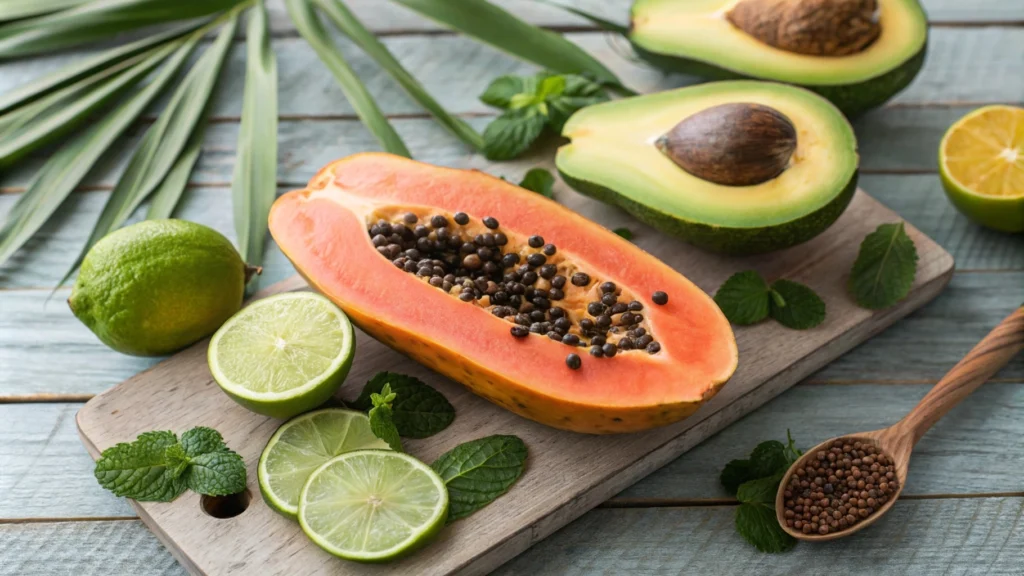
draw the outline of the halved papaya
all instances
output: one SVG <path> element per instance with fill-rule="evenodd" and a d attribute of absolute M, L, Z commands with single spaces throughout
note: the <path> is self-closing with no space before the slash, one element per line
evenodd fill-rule
<path fill-rule="evenodd" d="M 644 430 L 684 419 L 715 393 L 737 368 L 737 347 L 729 324 L 711 298 L 680 274 L 615 234 L 548 199 L 481 172 L 441 168 L 386 154 L 367 152 L 336 161 L 321 169 L 305 189 L 289 192 L 275 202 L 269 220 L 272 236 L 310 285 L 339 305 L 368 334 L 440 373 L 462 383 L 477 394 L 523 416 L 554 427 L 588 433 L 612 433 Z"/>

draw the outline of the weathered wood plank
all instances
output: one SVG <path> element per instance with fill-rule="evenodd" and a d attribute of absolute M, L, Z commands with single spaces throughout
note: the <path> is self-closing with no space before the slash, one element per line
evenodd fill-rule
<path fill-rule="evenodd" d="M 875 527 L 843 540 L 812 546 L 804 544 L 785 554 L 766 556 L 744 542 L 735 532 L 733 524 L 734 506 L 719 506 L 684 508 L 600 509 L 591 512 L 535 546 L 494 573 L 505 575 L 584 575 L 597 574 L 688 573 L 714 575 L 855 573 L 849 568 L 855 564 L 857 572 L 878 575 L 1017 575 L 1023 558 L 1019 543 L 1024 534 L 1020 519 L 1024 511 L 1024 498 L 995 498 L 922 500 L 903 500 Z M 23 576 L 53 574 L 55 565 L 64 573 L 82 576 L 117 574 L 176 576 L 186 574 L 140 521 L 0 524 L 0 573 Z"/>
<path fill-rule="evenodd" d="M 718 472 L 731 459 L 744 458 L 757 443 L 769 439 L 784 439 L 788 428 L 800 446 L 806 447 L 832 435 L 887 426 L 902 417 L 930 389 L 930 385 L 863 384 L 844 386 L 805 385 L 794 388 L 613 498 L 611 502 L 641 504 L 652 499 L 690 500 L 729 497 L 718 483 Z M 93 462 L 82 446 L 71 420 L 81 404 L 0 404 L 0 456 L 5 464 L 0 479 L 0 518 L 103 517 L 136 515 L 129 506 L 99 487 L 92 476 Z M 1018 463 L 1024 458 L 1024 447 L 1018 441 L 1024 428 L 1018 416 L 1024 407 L 1024 384 L 993 384 L 983 387 L 936 425 L 915 449 L 911 474 L 906 482 L 905 495 L 985 494 L 1020 491 Z"/>
<path fill-rule="evenodd" d="M 1024 27 L 985 27 L 981 28 L 937 28 L 932 30 L 926 64 L 913 84 L 893 100 L 901 104 L 1015 102 L 1024 101 L 1024 78 L 1018 72 L 1019 62 L 1024 60 Z M 491 80 L 502 74 L 530 74 L 537 68 L 462 36 L 415 35 L 384 38 L 385 43 L 399 59 L 449 111 L 459 114 L 491 114 L 495 112 L 477 99 Z M 290 37 L 275 39 L 274 46 L 280 65 L 280 114 L 293 117 L 354 115 L 352 110 L 333 79 L 304 40 Z M 699 82 L 696 78 L 679 75 L 667 75 L 635 61 L 624 42 L 599 33 L 589 32 L 566 35 L 615 71 L 628 85 L 642 92 L 652 92 Z M 422 110 L 375 63 L 344 39 L 339 39 L 339 45 L 386 115 L 422 114 Z M 215 117 L 236 118 L 240 115 L 245 66 L 245 45 L 240 43 L 231 50 L 213 109 Z M 1 93 L 88 54 L 84 52 L 0 64 L 0 93 Z"/>

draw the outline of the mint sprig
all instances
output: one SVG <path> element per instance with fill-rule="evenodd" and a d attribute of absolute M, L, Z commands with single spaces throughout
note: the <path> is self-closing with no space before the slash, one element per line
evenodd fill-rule
<path fill-rule="evenodd" d="M 802 454 L 787 431 L 788 444 L 772 440 L 761 443 L 752 451 L 748 459 L 730 461 L 721 472 L 720 481 L 729 493 L 735 495 L 740 502 L 735 517 L 736 529 L 743 538 L 763 552 L 776 553 L 788 550 L 797 542 L 779 526 L 774 510 L 775 500 L 779 485 L 785 472 Z"/>
<path fill-rule="evenodd" d="M 414 377 L 402 374 L 389 372 L 380 372 L 368 381 L 358 398 L 350 405 L 354 408 L 363 411 L 370 411 L 374 406 L 371 398 L 373 394 L 381 394 L 385 385 L 389 384 L 391 390 L 396 396 L 391 405 L 391 416 L 400 436 L 408 438 L 427 438 L 447 428 L 455 418 L 455 410 L 443 394 Z"/>
<path fill-rule="evenodd" d="M 542 168 L 533 168 L 526 173 L 519 186 L 523 188 L 537 193 L 548 198 L 553 198 L 553 188 L 555 180 L 550 172 Z"/>
<path fill-rule="evenodd" d="M 519 437 L 507 435 L 495 435 L 461 444 L 438 458 L 431 466 L 445 482 L 449 495 L 449 508 L 448 523 L 470 515 L 506 493 L 525 471 L 527 447 Z"/>
<path fill-rule="evenodd" d="M 851 272 L 848 287 L 856 303 L 865 308 L 876 310 L 890 307 L 906 297 L 912 287 L 916 271 L 918 256 L 915 245 L 906 233 L 904 222 L 882 224 L 864 239 Z"/>
<path fill-rule="evenodd" d="M 480 97 L 481 102 L 506 111 L 484 129 L 484 155 L 491 160 L 510 160 L 523 154 L 537 141 L 546 129 L 558 134 L 570 116 L 578 110 L 586 106 L 608 100 L 608 96 L 602 86 L 582 76 L 574 75 L 558 75 L 547 72 L 542 72 L 532 76 L 503 76 L 494 80 Z"/>
<path fill-rule="evenodd" d="M 226 447 L 220 434 L 213 429 L 200 427 L 184 432 L 181 443 L 172 431 L 157 431 L 140 434 L 134 442 L 120 443 L 104 451 L 95 466 L 94 474 L 101 486 L 118 496 L 143 501 L 171 502 L 188 489 L 204 495 L 225 495 L 243 491 L 246 484 L 246 471 L 243 458 Z"/>
<path fill-rule="evenodd" d="M 393 405 L 398 395 L 392 391 L 389 383 L 385 383 L 380 393 L 371 393 L 370 397 L 373 408 L 369 412 L 370 427 L 373 434 L 386 442 L 393 451 L 403 452 L 399 431 L 394 421 Z"/>
<path fill-rule="evenodd" d="M 769 316 L 785 326 L 799 330 L 812 328 L 822 323 L 826 316 L 826 304 L 812 289 L 804 285 L 790 280 L 780 279 L 769 285 L 758 272 L 750 270 L 737 273 L 727 279 L 715 294 L 714 299 L 729 321 L 738 325 L 751 325 L 762 321 Z"/>

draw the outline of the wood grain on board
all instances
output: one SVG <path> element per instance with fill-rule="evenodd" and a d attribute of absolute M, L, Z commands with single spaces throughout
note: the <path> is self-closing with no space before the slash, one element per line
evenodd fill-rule
<path fill-rule="evenodd" d="M 427 462 L 458 443 L 493 433 L 515 433 L 530 447 L 529 469 L 507 495 L 474 515 L 447 528 L 434 544 L 391 567 L 419 574 L 480 573 L 490 570 L 687 450 L 938 294 L 952 273 L 953 258 L 913 227 L 909 231 L 921 255 L 914 289 L 906 300 L 886 311 L 872 312 L 854 306 L 846 292 L 846 275 L 862 238 L 879 224 L 899 217 L 860 191 L 837 224 L 809 243 L 768 256 L 729 259 L 705 253 L 654 232 L 640 236 L 638 244 L 710 291 L 735 271 L 755 267 L 771 278 L 783 276 L 812 284 L 826 302 L 830 313 L 825 324 L 806 332 L 793 332 L 771 322 L 737 331 L 742 363 L 732 381 L 696 415 L 680 423 L 641 434 L 613 436 L 588 436 L 558 431 L 527 421 L 472 395 L 467 389 L 432 373 L 360 333 L 350 382 L 362 382 L 381 369 L 413 374 L 440 388 L 461 414 L 450 428 L 433 438 L 409 443 L 412 454 Z M 278 422 L 252 414 L 227 399 L 212 381 L 205 363 L 205 341 L 96 397 L 79 412 L 77 424 L 92 454 L 152 428 L 182 430 L 198 424 L 216 427 L 246 459 L 252 480 L 255 461 Z M 376 573 L 374 568 L 343 563 L 322 552 L 303 537 L 295 524 L 275 514 L 257 498 L 245 513 L 233 519 L 218 520 L 203 514 L 193 493 L 168 504 L 134 504 L 141 517 L 189 570 L 204 574 L 224 574 L 258 566 L 263 573 L 285 573 L 300 565 L 306 573 Z M 607 225 L 605 206 L 566 191 L 559 201 L 587 217 Z M 294 279 L 277 285 L 273 290 L 296 288 L 303 283 Z M 225 542 L 224 546 L 210 546 L 211 541 Z"/>

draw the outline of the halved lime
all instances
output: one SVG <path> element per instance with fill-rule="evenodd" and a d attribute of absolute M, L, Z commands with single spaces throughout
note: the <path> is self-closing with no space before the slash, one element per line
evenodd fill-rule
<path fill-rule="evenodd" d="M 254 302 L 229 319 L 213 336 L 208 351 L 209 366 L 214 379 L 229 396 L 252 411 L 277 418 L 288 418 L 321 405 L 337 391 L 350 370 L 355 345 L 353 328 L 345 314 L 325 297 L 309 292 L 294 292 L 273 296 Z"/>
<path fill-rule="evenodd" d="M 297 515 L 300 494 L 311 473 L 326 462 L 343 453 L 364 449 L 388 449 L 388 444 L 372 433 L 367 415 L 360 412 L 337 408 L 328 408 L 301 415 L 283 424 L 269 440 L 260 458 L 257 471 L 260 489 L 265 501 L 278 512 L 294 519 Z"/>
<path fill-rule="evenodd" d="M 343 454 L 327 462 L 311 474 L 301 494 L 298 517 L 302 529 L 311 540 L 330 553 L 346 559 L 367 562 L 382 562 L 396 558 L 423 545 L 444 526 L 448 510 L 448 494 L 443 480 L 427 465 L 403 453 L 378 450 L 362 450 Z"/>

